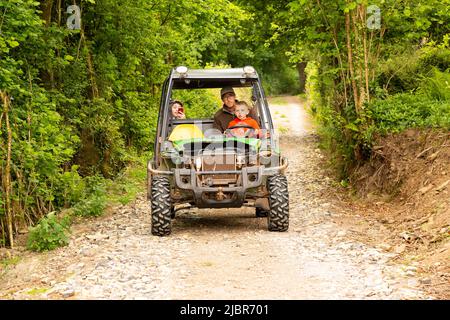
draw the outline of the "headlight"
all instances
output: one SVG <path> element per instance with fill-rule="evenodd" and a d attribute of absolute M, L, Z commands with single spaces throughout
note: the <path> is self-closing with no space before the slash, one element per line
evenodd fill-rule
<path fill-rule="evenodd" d="M 254 68 L 251 66 L 245 66 L 243 69 L 245 74 L 246 73 L 248 75 L 254 74 L 256 72 Z"/>
<path fill-rule="evenodd" d="M 187 73 L 188 69 L 186 66 L 177 66 L 179 67 L 175 67 L 177 68 L 175 69 L 177 73 L 179 73 L 181 75 L 185 75 Z"/>

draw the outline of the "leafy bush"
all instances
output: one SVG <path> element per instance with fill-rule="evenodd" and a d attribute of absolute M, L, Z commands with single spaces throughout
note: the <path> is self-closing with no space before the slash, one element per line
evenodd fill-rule
<path fill-rule="evenodd" d="M 88 198 L 81 201 L 74 207 L 74 213 L 77 215 L 86 217 L 89 216 L 99 216 L 103 213 L 106 206 L 106 197 L 103 195 L 94 194 Z"/>
<path fill-rule="evenodd" d="M 66 207 L 74 205 L 82 199 L 84 195 L 86 186 L 83 178 L 77 173 L 78 165 L 73 165 L 70 171 L 63 172 L 59 175 L 59 179 L 57 179 L 55 187 L 56 192 L 55 201 L 58 207 L 66 206 Z"/>
<path fill-rule="evenodd" d="M 369 106 L 369 112 L 380 132 L 399 132 L 407 128 L 430 127 L 437 127 L 450 128 L 450 101 L 441 101 L 430 98 L 423 94 L 416 94 L 402 93 L 390 97 L 384 100 L 377 100 L 372 102 Z"/>
<path fill-rule="evenodd" d="M 440 101 L 450 101 L 450 72 L 442 72 L 434 68 L 432 77 L 424 78 L 421 85 L 421 90 L 424 94 L 428 96 L 429 99 L 434 99 Z"/>
<path fill-rule="evenodd" d="M 392 56 L 388 59 L 384 61 L 379 70 L 380 73 L 378 77 L 378 84 L 377 88 L 384 88 L 391 94 L 407 91 L 411 91 L 417 89 L 419 82 L 417 78 L 421 74 L 419 70 L 419 64 L 420 54 L 417 52 L 407 52 L 400 55 Z M 404 62 L 408 60 L 408 64 Z"/>
<path fill-rule="evenodd" d="M 406 54 L 393 59 L 385 65 L 379 79 L 381 82 L 389 83 L 390 92 L 399 92 L 384 99 L 373 99 L 367 108 L 369 117 L 373 119 L 377 131 L 382 133 L 389 132 L 399 132 L 408 128 L 433 127 L 450 128 L 450 50 L 446 39 L 441 45 L 430 44 L 413 54 Z M 389 73 L 390 77 L 387 82 L 385 78 Z M 383 95 L 375 95 L 380 97 Z"/>
<path fill-rule="evenodd" d="M 431 44 L 419 50 L 412 53 L 408 52 L 394 57 L 384 62 L 380 70 L 380 74 L 378 78 L 378 85 L 373 88 L 381 88 L 385 87 L 391 94 L 414 91 L 421 87 L 424 79 L 436 77 L 436 72 L 444 73 L 450 71 L 450 49 L 443 45 L 437 46 Z M 375 95 L 377 89 L 373 89 Z"/>
<path fill-rule="evenodd" d="M 68 236 L 70 225 L 70 217 L 68 216 L 62 219 L 58 219 L 54 212 L 50 212 L 46 217 L 41 218 L 36 226 L 30 228 L 30 231 L 27 242 L 27 247 L 29 250 L 42 252 L 43 251 L 52 250 L 58 247 L 64 246 L 68 244 L 69 240 Z"/>
<path fill-rule="evenodd" d="M 436 46 L 433 43 L 426 47 L 422 49 L 422 53 L 419 62 L 419 69 L 424 73 L 434 67 L 435 68 L 442 72 L 450 70 L 450 49 L 445 42 L 443 44 Z"/>
<path fill-rule="evenodd" d="M 106 180 L 100 176 L 96 175 L 85 178 L 86 184 L 85 197 L 74 206 L 74 213 L 79 216 L 99 216 L 103 213 L 106 206 L 107 201 L 106 192 Z"/>

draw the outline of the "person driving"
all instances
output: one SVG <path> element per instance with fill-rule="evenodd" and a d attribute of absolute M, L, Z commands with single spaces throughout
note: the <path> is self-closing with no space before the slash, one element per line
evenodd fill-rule
<path fill-rule="evenodd" d="M 235 119 L 235 110 L 237 101 L 235 92 L 232 87 L 225 87 L 221 89 L 221 98 L 223 102 L 222 108 L 215 113 L 214 118 L 214 122 L 213 127 L 218 130 L 222 133 L 227 129 L 230 122 Z M 251 108 L 249 112 L 249 116 L 251 116 L 258 123 L 258 118 L 256 113 L 255 108 Z"/>

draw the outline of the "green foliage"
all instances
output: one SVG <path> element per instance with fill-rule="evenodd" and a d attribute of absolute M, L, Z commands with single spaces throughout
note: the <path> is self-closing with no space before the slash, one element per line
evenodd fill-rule
<path fill-rule="evenodd" d="M 74 211 L 75 215 L 86 217 L 94 217 L 102 215 L 106 207 L 107 203 L 107 196 L 106 191 L 107 181 L 102 177 L 98 175 L 94 175 L 85 178 L 86 188 L 84 191 L 84 198 L 77 203 L 74 207 Z"/>
<path fill-rule="evenodd" d="M 296 95 L 299 91 L 299 85 L 298 74 L 296 70 L 290 64 L 286 63 L 286 59 L 282 60 L 276 60 L 271 64 L 272 68 L 270 70 L 268 67 L 264 68 L 260 74 L 266 95 L 287 94 L 291 94 Z M 265 69 L 268 71 L 263 71 Z"/>
<path fill-rule="evenodd" d="M 435 127 L 450 128 L 450 100 L 444 101 L 436 100 L 422 94 L 417 94 L 401 93 L 382 100 L 373 101 L 369 106 L 370 114 L 378 131 L 382 133 L 391 132 L 399 132 L 408 128 Z"/>
<path fill-rule="evenodd" d="M 380 99 L 376 99 L 371 102 L 368 107 L 368 111 L 378 131 L 382 133 L 391 132 L 399 132 L 408 128 L 435 127 L 450 128 L 450 50 L 442 47 L 431 47 L 429 46 L 417 53 L 417 58 L 404 65 L 410 70 L 399 78 L 399 83 L 404 84 L 409 82 L 411 86 L 406 86 L 415 92 L 402 92 Z M 448 61 L 444 59 L 441 57 L 448 57 Z M 440 72 L 440 67 L 444 70 Z"/>
<path fill-rule="evenodd" d="M 448 72 L 441 72 L 435 68 L 432 77 L 425 78 L 422 82 L 420 90 L 431 100 L 446 101 L 450 101 L 450 67 Z"/>
<path fill-rule="evenodd" d="M 183 102 L 185 110 L 186 118 L 212 118 L 212 117 L 222 104 L 220 97 L 220 89 L 198 89 L 194 90 L 173 90 L 173 99 L 178 100 Z"/>
<path fill-rule="evenodd" d="M 319 75 L 319 67 L 318 63 L 310 62 L 306 69 L 307 76 L 306 87 L 306 94 L 309 106 L 309 110 L 314 117 L 318 115 L 319 110 L 324 104 L 321 93 L 320 92 L 323 87 L 321 83 L 321 78 Z"/>
<path fill-rule="evenodd" d="M 27 249 L 34 251 L 46 251 L 55 249 L 62 246 L 68 245 L 69 241 L 70 218 L 68 216 L 59 220 L 55 213 L 51 211 L 47 216 L 40 219 L 37 225 L 30 228 L 27 243 Z"/>
<path fill-rule="evenodd" d="M 146 163 L 145 159 L 135 159 L 135 161 L 121 172 L 115 180 L 108 183 L 107 189 L 108 195 L 108 199 L 113 203 L 119 203 L 125 205 L 136 198 L 136 195 L 144 189 L 147 176 Z"/>
<path fill-rule="evenodd" d="M 60 176 L 60 178 L 55 186 L 57 203 L 60 207 L 64 206 L 66 207 L 74 205 L 81 200 L 84 196 L 86 185 L 85 180 L 77 173 L 78 166 L 73 165 L 70 171 L 63 172 Z"/>
<path fill-rule="evenodd" d="M 446 43 L 438 45 L 434 43 L 430 43 L 425 47 L 421 49 L 420 54 L 419 67 L 423 74 L 427 71 L 432 71 L 433 68 L 437 69 L 442 72 L 446 71 L 450 71 L 450 46 Z M 450 33 L 448 36 L 450 37 Z"/>
<path fill-rule="evenodd" d="M 80 201 L 74 208 L 74 213 L 79 216 L 86 217 L 94 217 L 102 215 L 106 206 L 106 197 L 101 193 L 95 193 L 87 198 Z"/>
<path fill-rule="evenodd" d="M 298 74 L 295 65 L 297 61 L 290 61 L 286 55 L 287 48 L 290 44 L 280 39 L 272 40 L 273 30 L 273 17 L 279 12 L 283 11 L 286 5 L 281 1 L 243 0 L 236 0 L 235 2 L 247 13 L 244 20 L 236 31 L 236 36 L 228 37 L 226 45 L 222 47 L 226 57 L 222 59 L 234 67 L 241 67 L 247 65 L 252 65 L 257 69 L 262 80 L 266 95 L 291 94 L 296 94 L 299 90 Z"/>
<path fill-rule="evenodd" d="M 429 45 L 417 51 L 408 52 L 388 58 L 381 66 L 381 70 L 378 79 L 378 86 L 385 89 L 382 95 L 378 95 L 379 97 L 386 96 L 387 93 L 392 94 L 408 91 L 415 91 L 421 86 L 422 82 L 428 78 L 437 77 L 443 73 L 450 71 L 450 48 Z M 446 80 L 442 78 L 437 80 Z"/>
<path fill-rule="evenodd" d="M 355 158 L 354 155 L 355 141 L 350 138 L 358 134 L 344 127 L 349 125 L 344 118 L 335 111 L 329 108 L 321 108 L 316 115 L 316 120 L 319 125 L 317 129 L 317 132 L 320 137 L 320 147 L 329 153 L 329 162 L 336 170 L 339 176 L 339 179 L 345 179 L 347 176 L 349 167 Z"/>

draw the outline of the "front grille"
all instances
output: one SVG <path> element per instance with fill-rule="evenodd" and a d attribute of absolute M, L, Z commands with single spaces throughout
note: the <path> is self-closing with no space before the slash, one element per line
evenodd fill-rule
<path fill-rule="evenodd" d="M 236 153 L 215 153 L 210 155 L 204 154 L 203 155 L 202 171 L 207 171 L 230 170 L 236 170 Z M 218 175 L 206 175 L 202 176 L 202 181 L 206 182 L 209 177 L 209 184 L 218 185 L 226 185 L 232 183 L 236 183 L 237 178 L 237 174 L 222 174 Z"/>

